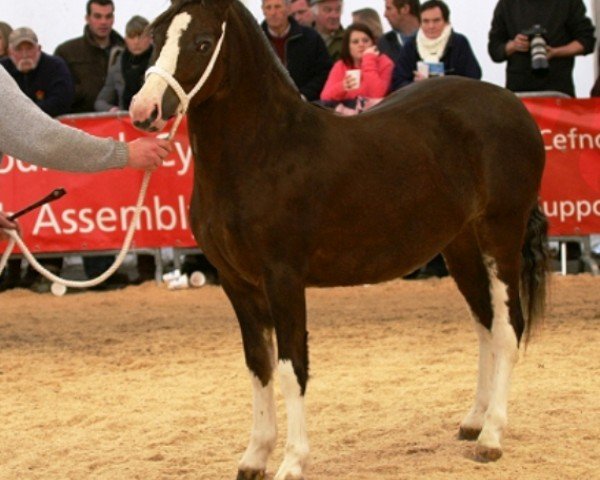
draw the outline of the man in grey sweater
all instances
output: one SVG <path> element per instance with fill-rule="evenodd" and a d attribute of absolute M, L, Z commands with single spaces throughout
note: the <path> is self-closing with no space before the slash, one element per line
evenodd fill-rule
<path fill-rule="evenodd" d="M 0 139 L 0 158 L 3 152 L 36 165 L 53 169 L 77 172 L 93 172 L 115 168 L 129 167 L 148 170 L 153 170 L 160 166 L 171 150 L 171 145 L 169 141 L 152 138 L 141 138 L 127 143 L 105 138 L 94 137 L 84 132 L 59 123 L 48 116 L 26 97 L 12 78 L 4 69 L 0 68 Z M 0 228 L 16 229 L 17 224 L 8 220 L 6 215 L 0 211 Z M 27 135 L 23 135 L 23 124 L 28 127 Z M 0 229 L 0 238 L 4 235 Z"/>

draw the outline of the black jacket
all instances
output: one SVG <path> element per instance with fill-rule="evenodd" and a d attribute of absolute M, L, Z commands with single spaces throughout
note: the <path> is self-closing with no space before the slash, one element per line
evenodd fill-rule
<path fill-rule="evenodd" d="M 529 52 L 517 52 L 507 57 L 505 50 L 506 43 L 514 38 L 518 33 L 522 33 L 537 24 L 544 28 L 547 32 L 545 36 L 547 43 L 552 47 L 564 46 L 574 40 L 580 41 L 584 48 L 584 54 L 592 53 L 595 44 L 594 29 L 590 19 L 586 15 L 586 10 L 582 0 L 499 0 L 495 10 L 489 35 L 488 50 L 493 61 L 500 62 L 507 60 L 506 77 L 506 87 L 512 91 L 558 91 L 574 96 L 575 92 L 572 76 L 574 57 L 554 58 L 550 60 L 548 73 L 544 76 L 535 75 L 531 67 L 531 56 Z"/>
<path fill-rule="evenodd" d="M 74 87 L 69 70 L 63 59 L 42 52 L 40 59 L 36 68 L 26 73 L 19 72 L 9 57 L 1 58 L 0 63 L 15 80 L 21 90 L 43 111 L 50 116 L 54 117 L 69 113 L 74 96 Z"/>
<path fill-rule="evenodd" d="M 286 68 L 299 91 L 309 101 L 318 100 L 322 89 L 328 76 L 332 63 L 323 39 L 315 30 L 300 25 L 291 17 L 289 17 L 290 27 L 289 35 L 285 45 Z M 271 41 L 271 36 L 264 20 L 261 26 L 267 38 Z"/>

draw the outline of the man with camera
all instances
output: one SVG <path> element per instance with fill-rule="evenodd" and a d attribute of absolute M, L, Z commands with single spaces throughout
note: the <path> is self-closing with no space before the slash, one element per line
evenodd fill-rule
<path fill-rule="evenodd" d="M 488 50 L 492 60 L 499 63 L 507 60 L 506 77 L 506 86 L 509 90 L 517 92 L 544 91 L 557 91 L 575 97 L 575 92 L 572 75 L 575 56 L 592 53 L 595 44 L 594 27 L 590 19 L 586 15 L 586 8 L 582 0 L 500 0 L 496 6 L 489 35 Z"/>

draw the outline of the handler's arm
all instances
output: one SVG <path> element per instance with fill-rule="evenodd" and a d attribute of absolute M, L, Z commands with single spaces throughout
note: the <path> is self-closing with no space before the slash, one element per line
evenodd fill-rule
<path fill-rule="evenodd" d="M 48 168 L 71 171 L 96 171 L 112 168 L 123 167 L 127 164 L 128 156 L 126 144 L 109 139 L 100 139 L 59 123 L 51 118 L 25 96 L 11 77 L 4 69 L 0 69 L 0 84 L 2 92 L 0 99 L 0 150 L 24 161 Z"/>

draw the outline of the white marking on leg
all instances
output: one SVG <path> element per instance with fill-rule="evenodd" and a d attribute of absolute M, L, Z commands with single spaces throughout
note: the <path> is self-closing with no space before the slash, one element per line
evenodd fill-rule
<path fill-rule="evenodd" d="M 475 400 L 471 409 L 461 423 L 461 428 L 467 433 L 482 431 L 484 420 L 484 416 L 489 404 L 492 387 L 493 367 L 493 358 L 491 344 L 491 332 L 486 328 L 475 318 L 476 323 L 475 327 L 479 341 L 479 363 L 477 387 Z"/>
<path fill-rule="evenodd" d="M 250 441 L 248 446 L 239 464 L 239 470 L 245 470 L 265 471 L 268 458 L 275 446 L 277 434 L 276 415 L 276 410 L 273 389 L 273 382 L 271 381 L 264 387 L 260 380 L 250 371 L 253 388 L 253 423 Z"/>
<path fill-rule="evenodd" d="M 496 262 L 490 259 L 486 259 L 487 261 L 493 312 L 493 320 L 491 334 L 491 346 L 493 361 L 493 367 L 492 386 L 490 400 L 485 416 L 484 425 L 478 440 L 479 445 L 487 449 L 496 449 L 501 450 L 500 443 L 503 431 L 507 423 L 507 408 L 510 379 L 513 368 L 518 358 L 518 344 L 515 332 L 510 322 L 508 303 L 508 286 L 498 278 Z"/>
<path fill-rule="evenodd" d="M 285 360 L 279 362 L 278 368 L 282 393 L 285 399 L 287 415 L 287 423 L 288 427 L 285 456 L 283 461 L 274 479 L 279 480 L 299 479 L 303 478 L 303 470 L 307 462 L 309 451 L 308 438 L 306 428 L 304 398 L 301 393 L 301 389 L 292 365 L 291 361 Z"/>
<path fill-rule="evenodd" d="M 169 84 L 163 78 L 157 75 L 150 75 L 147 79 L 139 92 L 132 101 L 130 112 L 131 116 L 134 121 L 143 121 L 150 117 L 155 107 L 158 108 L 159 115 L 156 124 L 160 122 L 163 127 L 165 122 L 161 120 L 162 112 L 162 99 Z M 155 64 L 172 75 L 175 73 L 180 52 L 179 41 L 192 19 L 188 13 L 182 12 L 175 16 L 171 22 L 167 31 L 165 43 Z"/>

